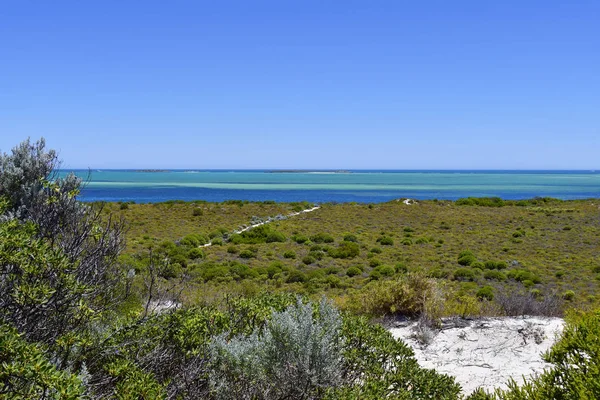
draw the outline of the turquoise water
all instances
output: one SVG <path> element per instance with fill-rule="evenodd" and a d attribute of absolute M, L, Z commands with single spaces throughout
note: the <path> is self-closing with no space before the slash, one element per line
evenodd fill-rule
<path fill-rule="evenodd" d="M 286 202 L 305 200 L 318 203 L 329 202 L 381 202 L 403 197 L 419 199 L 454 199 L 471 196 L 498 196 L 508 200 L 546 196 L 568 199 L 600 197 L 600 174 L 592 171 L 396 171 L 302 172 L 283 173 L 266 171 L 183 171 L 179 170 L 155 172 L 146 172 L 127 170 L 77 171 L 76 175 L 87 178 L 89 172 L 91 179 L 82 193 L 82 201 L 115 201 L 156 202 L 179 199 L 217 201 L 236 199 L 256 201 L 272 200 Z"/>

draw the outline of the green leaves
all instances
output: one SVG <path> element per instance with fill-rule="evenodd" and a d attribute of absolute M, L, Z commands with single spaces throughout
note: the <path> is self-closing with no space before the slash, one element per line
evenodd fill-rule
<path fill-rule="evenodd" d="M 81 398 L 84 393 L 82 383 L 78 377 L 67 372 L 58 370 L 47 358 L 44 354 L 44 349 L 40 345 L 27 343 L 13 328 L 0 324 L 0 393 L 7 398 L 16 400 L 37 399 L 76 400 Z"/>

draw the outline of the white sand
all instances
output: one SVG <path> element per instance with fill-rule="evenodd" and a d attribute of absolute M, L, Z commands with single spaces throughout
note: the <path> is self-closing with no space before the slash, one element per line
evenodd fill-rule
<path fill-rule="evenodd" d="M 523 375 L 530 376 L 550 366 L 542 360 L 541 354 L 550 348 L 562 331 L 564 321 L 559 318 L 524 317 L 520 318 L 490 318 L 474 320 L 460 320 L 446 321 L 443 327 L 432 339 L 429 345 L 423 345 L 415 337 L 417 323 L 413 322 L 390 330 L 394 337 L 402 339 L 413 348 L 416 358 L 421 366 L 454 376 L 462 386 L 464 393 L 468 394 L 480 386 L 488 390 L 498 387 L 506 388 L 506 383 L 511 377 L 521 384 Z"/>

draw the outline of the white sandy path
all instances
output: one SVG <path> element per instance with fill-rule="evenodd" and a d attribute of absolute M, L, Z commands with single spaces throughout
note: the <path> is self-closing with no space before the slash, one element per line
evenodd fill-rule
<path fill-rule="evenodd" d="M 562 331 L 564 321 L 559 318 L 529 317 L 519 318 L 490 318 L 468 321 L 466 326 L 462 327 L 447 326 L 440 331 L 426 348 L 414 339 L 414 328 L 417 323 L 411 323 L 405 326 L 389 329 L 394 337 L 402 339 L 411 346 L 420 365 L 456 377 L 458 383 L 462 385 L 464 393 L 468 394 L 480 386 L 488 390 L 498 387 L 505 388 L 509 378 L 515 379 L 518 383 L 522 383 L 522 377 L 539 373 L 550 366 L 542 360 L 541 354 L 550 348 Z M 536 342 L 536 332 L 539 338 Z"/>
<path fill-rule="evenodd" d="M 276 219 L 272 220 L 266 221 L 251 225 L 242 229 L 237 230 L 233 231 L 233 234 L 238 234 L 259 226 L 270 223 L 274 221 L 278 221 Z M 321 207 L 317 206 L 316 206 L 309 209 L 302 210 L 298 212 L 294 212 L 286 215 L 285 216 L 286 219 L 290 217 L 296 216 L 301 214 L 306 213 L 312 212 L 317 210 Z M 212 241 L 206 244 L 198 246 L 200 247 L 207 247 L 212 245 Z"/>

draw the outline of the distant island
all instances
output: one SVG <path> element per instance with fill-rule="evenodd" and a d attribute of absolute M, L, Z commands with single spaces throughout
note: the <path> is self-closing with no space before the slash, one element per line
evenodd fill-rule
<path fill-rule="evenodd" d="M 269 173 L 341 173 L 339 174 L 346 173 L 352 173 L 351 171 L 345 170 L 269 170 L 264 172 Z"/>
<path fill-rule="evenodd" d="M 170 170 L 162 169 L 139 169 L 141 170 L 136 170 L 133 172 L 148 173 L 154 173 L 167 172 L 171 172 Z"/>

